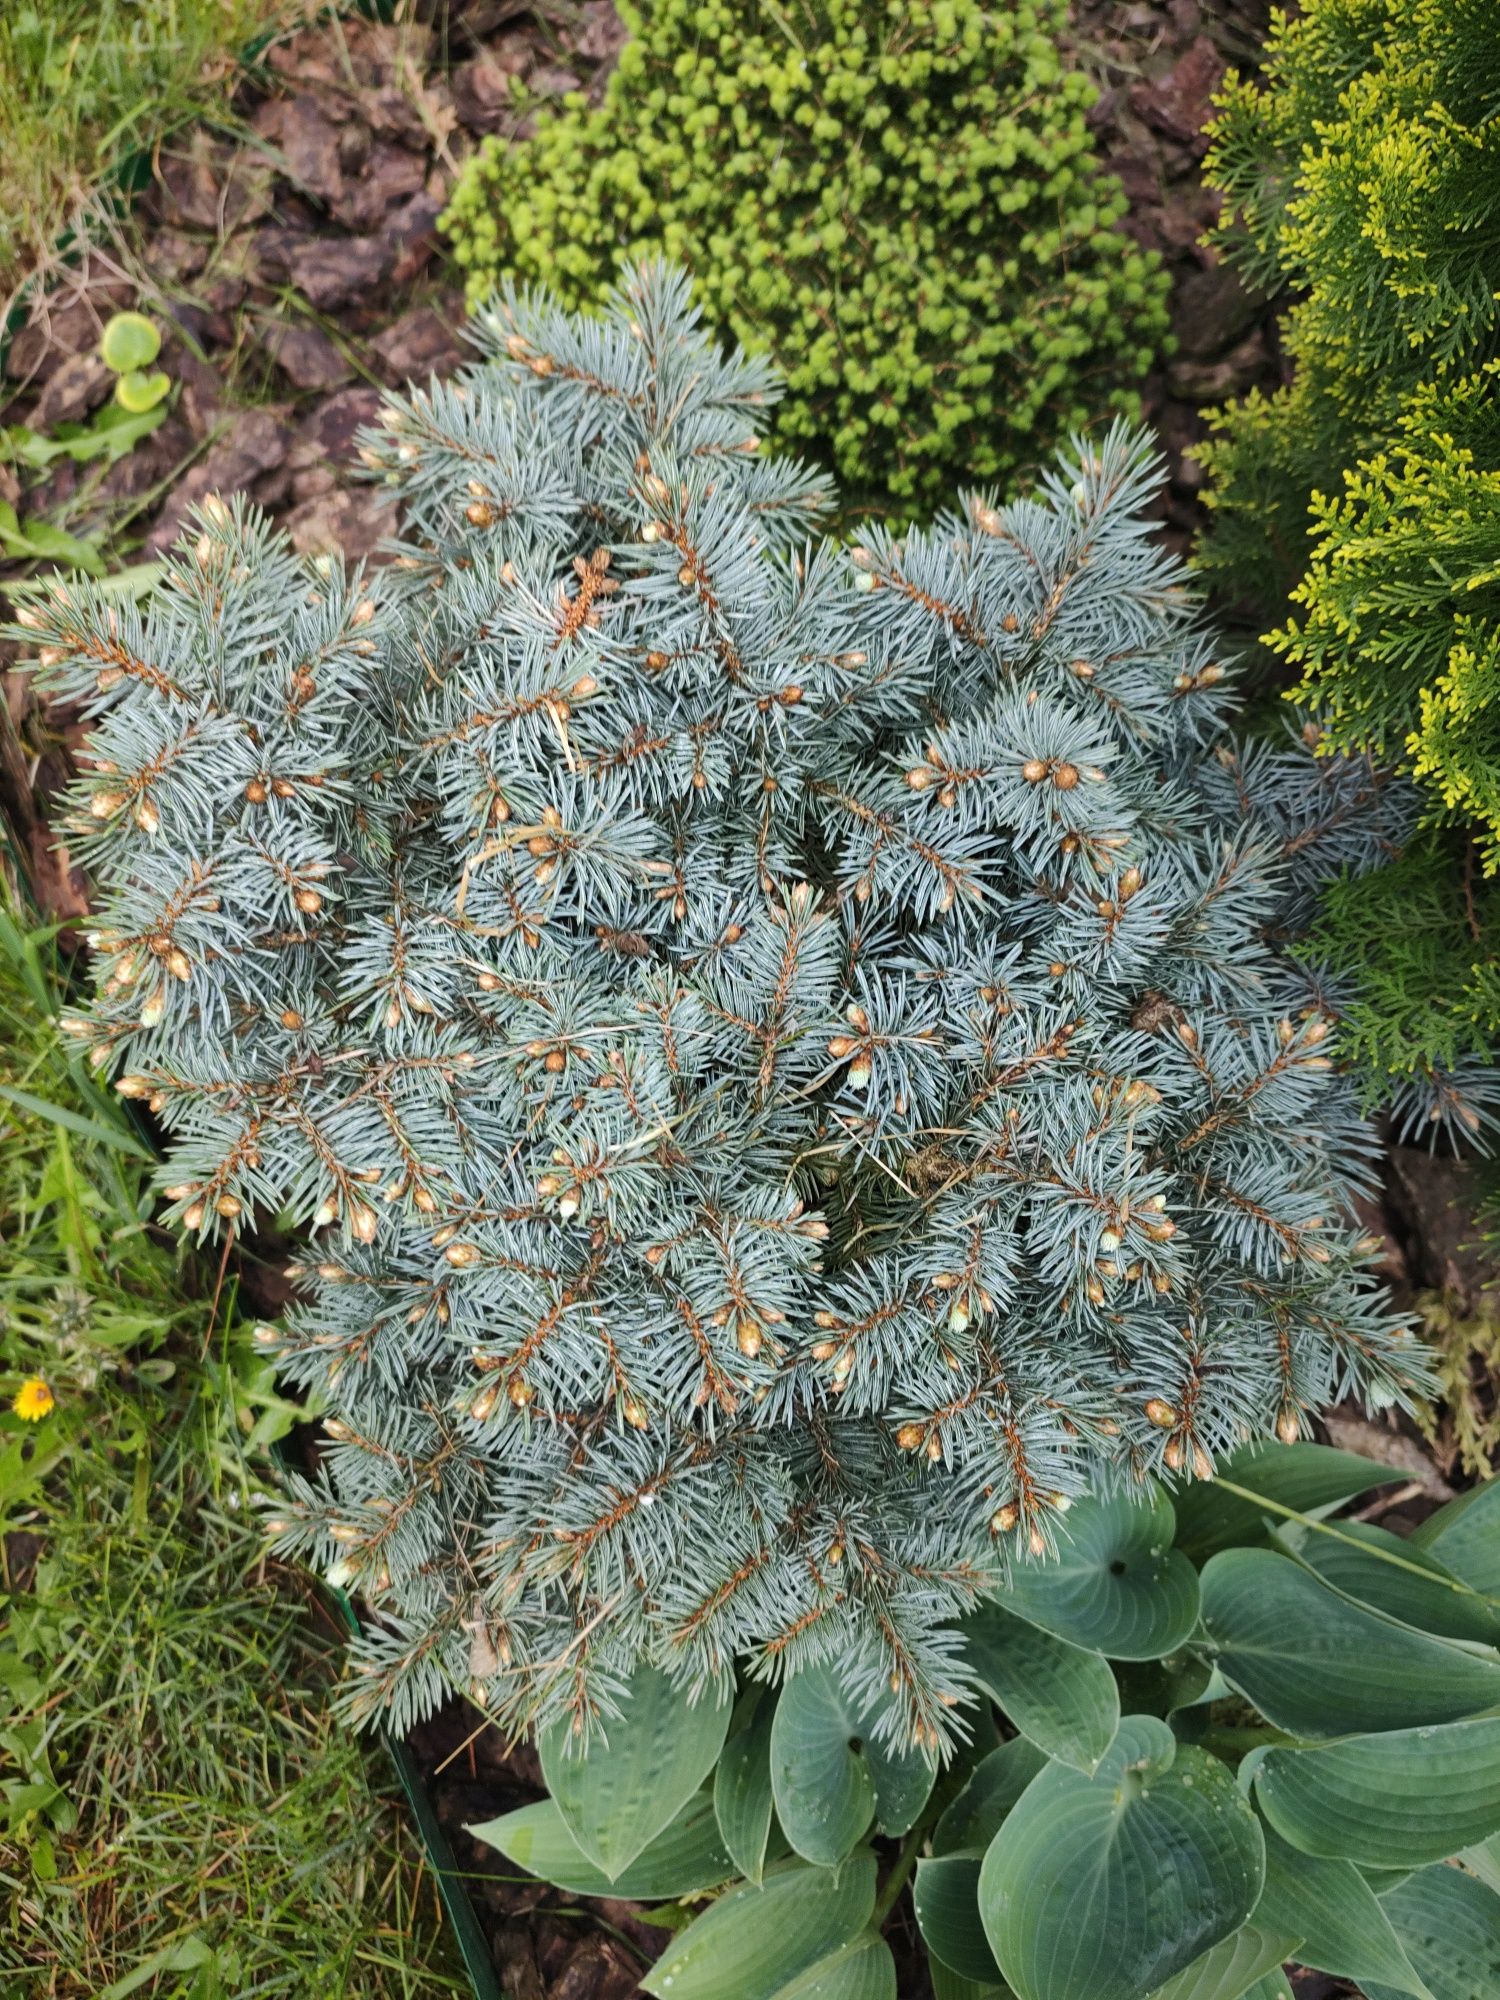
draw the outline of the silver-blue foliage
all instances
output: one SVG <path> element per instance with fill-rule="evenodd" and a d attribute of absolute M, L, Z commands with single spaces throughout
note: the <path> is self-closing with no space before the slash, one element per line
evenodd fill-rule
<path fill-rule="evenodd" d="M 376 1615 L 351 1675 L 351 1710 L 404 1724 L 457 1683 L 508 1724 L 569 1714 L 587 1731 L 643 1655 L 692 1686 L 832 1659 L 899 1741 L 948 1741 L 968 1688 L 951 1623 L 1019 1549 L 1053 1542 L 1070 1496 L 1139 1475 L 1200 1476 L 1239 1439 L 1296 1430 L 1329 1397 L 1405 1398 L 1422 1367 L 1383 1309 L 1349 1205 L 1370 1156 L 1316 999 L 1278 952 L 1318 876 L 1374 860 L 1402 807 L 1363 767 L 1228 744 L 1229 694 L 1213 638 L 1146 517 L 1160 474 L 1145 441 L 1118 430 L 1010 507 L 978 495 L 922 533 L 815 540 L 822 482 L 756 450 L 774 384 L 764 365 L 710 345 L 676 275 L 645 271 L 594 321 L 512 294 L 481 318 L 485 356 L 454 384 L 392 401 L 365 454 L 406 503 L 405 553 L 375 577 L 300 561 L 250 512 L 211 504 L 143 612 L 79 582 L 38 598 L 25 614 L 55 686 L 89 708 L 95 761 L 78 797 L 77 836 L 101 886 L 97 999 L 78 1030 L 168 1131 L 171 1214 L 197 1236 L 285 1212 L 312 1235 L 297 1307 L 266 1344 L 330 1412 L 316 1476 L 296 1483 L 279 1532 L 356 1585 Z"/>

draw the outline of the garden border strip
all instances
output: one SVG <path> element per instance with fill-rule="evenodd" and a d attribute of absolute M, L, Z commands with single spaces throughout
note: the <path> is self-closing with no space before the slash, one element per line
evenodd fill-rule
<path fill-rule="evenodd" d="M 460 1957 L 475 2000 L 510 2000 L 497 1978 L 489 1947 L 452 1848 L 442 1827 L 413 1752 L 406 1741 L 380 1729 L 375 1737 L 387 1754 L 411 1811 L 427 1862 L 433 1874 L 445 1914 L 456 1937 Z M 345 1591 L 329 1583 L 314 1570 L 299 1569 L 315 1597 L 330 1609 L 337 1625 L 352 1637 L 362 1629 L 353 1601 Z M 0 814 L 0 824 L 18 891 L 35 922 L 44 921 L 36 907 L 26 866 L 7 816 Z M 279 1469 L 285 1470 L 289 1459 L 282 1441 L 271 1445 L 270 1456 Z M 151 1151 L 158 1152 L 153 1136 L 142 1117 L 134 1119 Z M 139 1107 L 126 1103 L 127 1114 L 136 1114 Z"/>

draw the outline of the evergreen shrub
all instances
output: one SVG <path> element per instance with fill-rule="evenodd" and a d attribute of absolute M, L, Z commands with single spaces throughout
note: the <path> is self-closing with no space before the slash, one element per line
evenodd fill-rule
<path fill-rule="evenodd" d="M 642 1661 L 709 1703 L 741 1672 L 773 1681 L 829 1662 L 891 1752 L 950 1744 L 972 1685 L 953 1622 L 1022 1555 L 1051 1549 L 1071 1498 L 1143 1477 L 1198 1478 L 1246 1438 L 1292 1437 L 1329 1398 L 1406 1399 L 1424 1368 L 1362 1269 L 1370 1250 L 1348 1213 L 1369 1148 L 1316 999 L 1268 943 L 1328 873 L 1365 864 L 1395 832 L 1402 802 L 1360 766 L 1222 741 L 1232 702 L 1212 638 L 1145 516 L 1160 474 L 1145 443 L 1119 428 L 1008 508 L 982 493 L 904 537 L 874 526 L 852 547 L 813 537 L 825 483 L 756 447 L 774 384 L 767 364 L 713 347 L 688 308 L 685 278 L 642 271 L 600 320 L 510 291 L 477 322 L 486 357 L 458 380 L 390 403 L 366 453 L 407 504 L 402 562 L 375 579 L 301 561 L 249 511 L 212 504 L 144 611 L 80 582 L 35 596 L 23 614 L 53 685 L 95 718 L 74 831 L 100 883 L 97 994 L 79 1034 L 169 1134 L 169 1212 L 195 1238 L 279 1213 L 317 1240 L 295 1271 L 304 1300 L 264 1345 L 330 1412 L 317 1476 L 298 1482 L 276 1531 L 363 1593 L 376 1618 L 358 1648 L 350 1708 L 403 1725 L 458 1683 L 510 1727 L 537 1720 L 588 1737 Z"/>
<path fill-rule="evenodd" d="M 776 360 L 787 386 L 773 426 L 777 441 L 834 469 L 848 505 L 908 515 L 946 500 L 956 478 L 1013 481 L 1080 425 L 1134 406 L 1133 390 L 1166 334 L 1165 275 L 1118 227 L 1126 205 L 1118 183 L 1098 171 L 1085 119 L 1094 87 L 1065 61 L 1063 0 L 1029 0 L 999 9 L 971 0 L 811 0 L 784 9 L 766 0 L 650 0 L 620 8 L 632 36 L 597 108 L 575 95 L 526 142 L 488 141 L 461 175 L 446 221 L 477 307 L 502 278 L 545 283 L 570 305 L 597 307 L 626 258 L 663 254 L 686 263 L 711 324 Z"/>
<path fill-rule="evenodd" d="M 1500 1041 L 1500 998 L 1492 977 L 1446 982 L 1437 966 L 1493 963 L 1500 940 L 1491 897 L 1475 888 L 1500 862 L 1500 424 L 1495 413 L 1500 361 L 1500 12 L 1483 0 L 1316 0 L 1272 31 L 1263 85 L 1233 81 L 1221 100 L 1206 172 L 1226 196 L 1221 246 L 1267 286 L 1290 285 L 1298 298 L 1284 322 L 1291 383 L 1218 411 L 1206 455 L 1213 522 L 1201 559 L 1223 586 L 1271 617 L 1295 609 L 1269 641 L 1301 674 L 1291 696 L 1314 712 L 1328 753 L 1364 753 L 1408 769 L 1422 786 L 1434 835 L 1391 876 L 1343 898 L 1324 924 L 1333 958 L 1379 957 L 1380 978 L 1355 981 L 1352 1036 L 1369 1053 L 1372 1097 L 1400 1079 L 1483 1063 Z M 1432 907 L 1443 910 L 1441 943 L 1433 939 Z"/>

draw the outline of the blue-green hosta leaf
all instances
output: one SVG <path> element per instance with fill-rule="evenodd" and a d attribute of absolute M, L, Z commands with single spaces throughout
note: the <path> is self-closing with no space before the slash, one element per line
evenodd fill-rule
<path fill-rule="evenodd" d="M 982 1982 L 971 1980 L 947 1967 L 940 1960 L 929 1958 L 929 1972 L 935 2000 L 1014 2000 L 1009 1988 L 999 1981 Z"/>
<path fill-rule="evenodd" d="M 1287 1555 L 1267 1549 L 1233 1549 L 1214 1556 L 1202 1571 L 1203 1626 L 1214 1646 L 1217 1669 L 1274 1724 L 1296 1735 L 1319 1738 L 1453 1721 L 1500 1703 L 1500 1660 L 1486 1659 L 1368 1610 L 1331 1589 Z"/>
<path fill-rule="evenodd" d="M 764 1868 L 773 1812 L 770 1754 L 772 1726 L 777 1697 L 770 1689 L 754 1689 L 754 1701 L 743 1726 L 732 1731 L 726 1740 L 715 1771 L 713 1791 L 714 1808 L 722 1838 L 740 1873 L 758 1884 Z"/>
<path fill-rule="evenodd" d="M 918 1926 L 930 1955 L 953 1970 L 981 1984 L 995 1984 L 1001 1976 L 981 1922 L 978 1898 L 983 1853 L 959 1853 L 919 1860 L 913 1885 L 913 1901 Z"/>
<path fill-rule="evenodd" d="M 1266 1885 L 1255 1915 L 1257 1923 L 1293 1935 L 1297 1941 L 1289 1955 L 1302 1964 L 1352 1980 L 1365 1988 L 1368 1980 L 1382 1981 L 1393 1993 L 1433 2000 L 1409 1959 L 1382 1905 L 1353 1862 L 1299 1853 L 1269 1826 L 1265 1831 L 1267 1854 Z"/>
<path fill-rule="evenodd" d="M 1283 1961 L 1292 1956 L 1293 1938 L 1252 1920 L 1207 1950 L 1149 1996 L 1149 2000 L 1240 2000 L 1259 1994 L 1262 1980 L 1278 1976 Z"/>
<path fill-rule="evenodd" d="M 1402 1868 L 1442 1859 L 1500 1830 L 1500 1718 L 1485 1718 L 1366 1736 L 1311 1748 L 1274 1747 L 1259 1758 L 1254 1774 L 1256 1797 L 1266 1818 L 1285 1839 L 1305 1853 L 1347 1858 L 1365 1866 Z"/>
<path fill-rule="evenodd" d="M 964 1785 L 937 1820 L 932 1837 L 933 1853 L 938 1856 L 967 1851 L 982 1855 L 1004 1819 L 1034 1777 L 1047 1765 L 1046 1755 L 1025 1737 L 1017 1737 L 993 1750 L 977 1763 Z"/>
<path fill-rule="evenodd" d="M 1243 1446 L 1219 1465 L 1217 1478 L 1188 1485 L 1175 1495 L 1178 1547 L 1199 1565 L 1219 1550 L 1263 1539 L 1269 1528 L 1278 1526 L 1285 1517 L 1230 1492 L 1225 1481 L 1300 1513 L 1318 1516 L 1348 1499 L 1393 1480 L 1392 1469 L 1349 1453 L 1310 1443 L 1287 1445 L 1271 1442 Z"/>
<path fill-rule="evenodd" d="M 1464 1866 L 1500 1895 L 1500 1832 L 1482 1841 L 1460 1850 L 1458 1857 Z"/>
<path fill-rule="evenodd" d="M 981 1869 L 980 1906 L 984 1928 L 1003 1975 L 1022 2000 L 1140 2000 L 1246 1922 L 1260 1895 L 1265 1875 L 1261 1827 L 1225 1765 L 1191 1746 L 1179 1746 L 1164 1721 L 1135 1715 L 1122 1720 L 1109 1750 L 1092 1779 L 1054 1763 L 1031 1783 L 996 1835 Z"/>
<path fill-rule="evenodd" d="M 1443 1565 L 1433 1553 L 1370 1523 L 1339 1521 L 1336 1535 L 1315 1530 L 1307 1533 L 1296 1546 L 1296 1556 L 1333 1587 L 1402 1622 L 1440 1636 L 1492 1645 L 1500 1641 L 1500 1611 Z"/>
<path fill-rule="evenodd" d="M 648 1666 L 638 1669 L 629 1682 L 620 1717 L 609 1723 L 607 1738 L 597 1738 L 583 1755 L 576 1754 L 566 1721 L 540 1733 L 539 1744 L 544 1779 L 568 1829 L 581 1851 L 614 1882 L 695 1794 L 715 1764 L 727 1732 L 732 1705 L 727 1697 L 716 1702 L 711 1694 L 691 1705 L 658 1669 Z"/>
<path fill-rule="evenodd" d="M 932 1959 L 983 1989 L 1000 1985 L 1000 1974 L 982 1926 L 978 1906 L 978 1884 L 982 1858 L 1004 1819 L 1049 1759 L 1025 1737 L 1016 1737 L 982 1758 L 937 1822 L 932 1835 L 933 1855 L 918 1862 L 912 1894 L 918 1925 Z"/>
<path fill-rule="evenodd" d="M 1489 1481 L 1441 1508 L 1414 1533 L 1413 1542 L 1439 1559 L 1448 1569 L 1500 1607 L 1500 1479 Z"/>
<path fill-rule="evenodd" d="M 874 1821 L 884 1833 L 899 1834 L 911 1826 L 929 1796 L 937 1772 L 921 1753 L 896 1751 L 875 1739 L 876 1714 L 859 1708 L 832 1668 L 819 1666 L 791 1675 L 779 1696 L 772 1725 L 770 1758 L 773 1798 L 783 1832 L 796 1852 L 812 1863 L 831 1867 L 854 1848 Z"/>
<path fill-rule="evenodd" d="M 872 1929 L 809 1967 L 790 1982 L 778 1989 L 774 2000 L 898 2000 L 896 1964 L 889 1945 Z"/>
<path fill-rule="evenodd" d="M 1017 1728 L 1048 1755 L 1085 1773 L 1094 1770 L 1110 1745 L 1120 1716 L 1116 1682 L 1102 1655 L 1076 1646 L 989 1602 L 964 1619 L 966 1654 L 975 1676 Z"/>
<path fill-rule="evenodd" d="M 1222 1688 L 1217 1696 L 1210 1691 L 1214 1678 L 1212 1667 L 1203 1655 L 1189 1648 L 1152 1661 L 1112 1663 L 1123 1711 L 1167 1716 L 1206 1699 L 1222 1698 Z"/>
<path fill-rule="evenodd" d="M 1382 1906 L 1435 2000 L 1493 2000 L 1500 1991 L 1500 1895 L 1480 1880 L 1451 1867 L 1434 1865 L 1414 1874 L 1381 1895 Z M 1367 2000 L 1401 2000 L 1400 1990 L 1375 1981 L 1361 1982 Z"/>
<path fill-rule="evenodd" d="M 1081 1647 L 1121 1660 L 1154 1660 L 1177 1649 L 1194 1632 L 1198 1615 L 1198 1579 L 1190 1560 L 1172 1546 L 1176 1525 L 1174 1507 L 1155 1482 L 1137 1494 L 1081 1499 L 1069 1509 L 1056 1557 L 1029 1559 L 1015 1564 L 1002 1597 L 1005 1607 Z"/>
<path fill-rule="evenodd" d="M 575 1843 L 553 1799 L 544 1800 L 467 1829 L 477 1838 L 494 1847 L 529 1872 L 577 1895 L 622 1897 L 639 1901 L 678 1898 L 724 1884 L 737 1870 L 719 1834 L 712 1800 L 706 1791 L 697 1795 L 614 1880 L 607 1876 L 584 1855 Z"/>
<path fill-rule="evenodd" d="M 874 1909 L 876 1863 L 872 1853 L 852 1855 L 835 1871 L 792 1860 L 770 1866 L 761 1885 L 742 1883 L 729 1890 L 675 1938 L 641 1982 L 644 1992 L 674 2000 L 785 2000 L 792 1992 L 812 1998 L 818 1987 L 793 1984 L 852 1947 L 866 1930 Z M 829 1987 L 819 2000 L 837 1992 L 840 2000 L 852 2000 L 859 1988 Z M 874 1990 L 881 2000 L 894 1995 L 894 1973 L 888 1988 Z"/>

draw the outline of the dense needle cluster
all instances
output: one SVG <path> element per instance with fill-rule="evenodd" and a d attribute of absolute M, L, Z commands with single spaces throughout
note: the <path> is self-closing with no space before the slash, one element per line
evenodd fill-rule
<path fill-rule="evenodd" d="M 643 1655 L 692 1686 L 834 1658 L 898 1739 L 938 1745 L 967 1689 L 950 1622 L 1020 1548 L 1047 1546 L 1071 1495 L 1140 1472 L 1201 1476 L 1235 1440 L 1297 1428 L 1330 1395 L 1403 1396 L 1419 1371 L 1368 1282 L 1346 1200 L 1364 1151 L 1322 1011 L 1271 942 L 1318 876 L 1376 858 L 1399 806 L 1360 766 L 1223 744 L 1224 669 L 1144 515 L 1158 472 L 1143 441 L 1118 430 L 1010 508 L 978 495 L 925 531 L 818 542 L 821 480 L 756 448 L 775 386 L 765 365 L 713 347 L 688 307 L 685 279 L 642 270 L 597 321 L 508 293 L 479 319 L 485 358 L 456 382 L 392 402 L 366 456 L 407 503 L 406 553 L 376 580 L 302 562 L 249 513 L 211 505 L 143 613 L 79 584 L 36 598 L 25 615 L 52 679 L 97 718 L 77 819 L 101 883 L 97 999 L 78 1031 L 168 1131 L 171 1212 L 194 1234 L 285 1211 L 313 1235 L 294 1312 L 265 1341 L 329 1412 L 317 1476 L 297 1483 L 279 1532 L 357 1586 L 377 1616 L 358 1648 L 351 1707 L 403 1724 L 458 1682 L 507 1723 L 571 1713 L 583 1731 Z"/>

